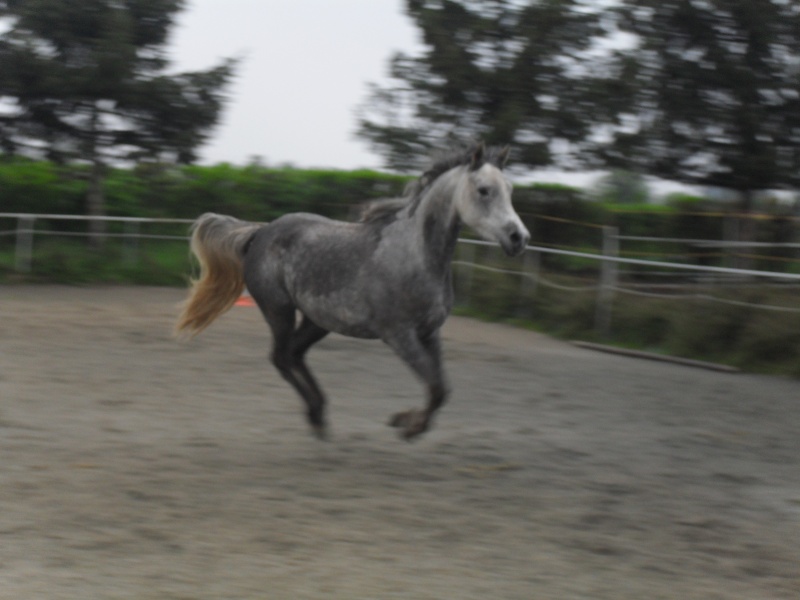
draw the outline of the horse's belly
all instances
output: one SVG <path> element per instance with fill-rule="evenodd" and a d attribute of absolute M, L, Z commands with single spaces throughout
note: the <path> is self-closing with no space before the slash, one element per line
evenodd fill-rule
<path fill-rule="evenodd" d="M 300 296 L 295 298 L 296 305 L 301 312 L 318 325 L 330 331 L 352 337 L 369 339 L 384 338 L 388 332 L 405 329 L 431 332 L 440 328 L 450 312 L 450 306 L 445 298 L 433 298 L 426 301 L 404 302 L 401 293 L 389 298 L 383 297 L 383 300 L 372 299 L 356 294 L 334 294 L 322 296 Z"/>
<path fill-rule="evenodd" d="M 368 339 L 374 339 L 380 337 L 380 333 L 374 321 L 371 317 L 372 311 L 366 306 L 359 302 L 353 302 L 341 301 L 333 297 L 316 297 L 311 299 L 307 298 L 297 298 L 296 303 L 299 310 L 306 316 L 318 325 L 328 330 L 345 336 Z"/>

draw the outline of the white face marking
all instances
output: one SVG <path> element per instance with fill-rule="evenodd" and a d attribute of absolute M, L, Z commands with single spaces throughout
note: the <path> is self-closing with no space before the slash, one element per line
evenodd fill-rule
<path fill-rule="evenodd" d="M 487 163 L 475 171 L 468 171 L 460 190 L 457 202 L 457 210 L 462 221 L 484 239 L 499 243 L 508 254 L 520 253 L 529 238 L 529 233 L 513 208 L 511 200 L 512 186 L 500 169 L 491 164 Z"/>

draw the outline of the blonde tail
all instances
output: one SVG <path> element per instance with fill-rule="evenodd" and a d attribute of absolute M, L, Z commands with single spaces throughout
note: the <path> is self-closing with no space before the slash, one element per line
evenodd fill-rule
<path fill-rule="evenodd" d="M 200 264 L 200 278 L 192 281 L 189 296 L 183 305 L 175 330 L 177 336 L 193 336 L 199 333 L 212 323 L 217 317 L 232 307 L 241 294 L 245 286 L 242 261 L 245 246 L 260 225 L 248 223 L 231 217 L 210 213 L 206 213 L 199 217 L 192 226 L 191 249 Z"/>

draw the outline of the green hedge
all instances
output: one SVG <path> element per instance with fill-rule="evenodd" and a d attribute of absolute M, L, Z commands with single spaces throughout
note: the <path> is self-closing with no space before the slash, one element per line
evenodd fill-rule
<path fill-rule="evenodd" d="M 132 169 L 110 169 L 105 184 L 108 215 L 121 216 L 193 218 L 206 211 L 230 214 L 250 221 L 268 221 L 288 212 L 309 211 L 336 218 L 351 218 L 359 204 L 372 199 L 401 195 L 410 178 L 366 170 L 354 171 L 278 169 L 257 165 L 238 167 L 227 164 L 206 167 L 192 166 L 179 167 L 148 164 Z M 531 232 L 535 245 L 595 253 L 601 251 L 603 226 L 612 225 L 628 236 L 695 239 L 723 239 L 726 227 L 718 206 L 700 197 L 673 194 L 664 205 L 607 204 L 590 200 L 582 190 L 562 185 L 517 185 L 514 194 L 515 206 Z M 0 161 L 0 211 L 15 212 L 83 214 L 88 168 L 9 158 Z M 760 258 L 739 260 L 719 249 L 652 242 L 624 241 L 622 251 L 626 256 L 775 270 L 800 271 L 793 249 L 759 249 Z M 773 216 L 752 221 L 757 242 L 796 242 L 797 221 L 772 206 Z M 543 258 L 544 266 L 578 275 L 592 270 L 592 263 L 570 257 L 548 255 Z M 48 222 L 49 229 L 79 232 L 86 229 L 85 222 Z M 10 243 L 9 235 L 0 245 Z"/>
<path fill-rule="evenodd" d="M 205 211 L 227 212 L 244 219 L 267 220 L 291 211 L 310 211 L 344 217 L 360 202 L 401 194 L 407 182 L 407 177 L 365 170 L 355 171 L 272 169 L 260 166 L 236 167 L 226 164 L 207 167 L 146 165 L 131 169 L 109 169 L 105 183 L 107 214 L 116 216 L 167 217 L 192 218 Z M 45 214 L 83 214 L 87 187 L 87 170 L 79 166 L 62 166 L 47 162 L 35 162 L 22 159 L 0 161 L 0 204 L 3 212 L 25 212 Z"/>
<path fill-rule="evenodd" d="M 258 166 L 238 167 L 222 164 L 210 167 L 189 166 L 180 168 L 145 167 L 132 171 L 115 171 L 111 173 L 107 183 L 108 211 L 113 214 L 130 214 L 133 209 L 141 216 L 192 218 L 204 212 L 210 211 L 230 214 L 246 220 L 259 221 L 271 220 L 287 212 L 310 211 L 337 217 L 345 217 L 356 204 L 376 198 L 400 194 L 406 184 L 407 178 L 368 171 L 353 172 L 322 170 L 273 169 Z M 134 193 L 139 197 L 134 202 L 131 197 Z"/>
<path fill-rule="evenodd" d="M 105 185 L 108 215 L 193 218 L 205 211 L 225 212 L 246 220 L 269 220 L 287 212 L 308 211 L 340 218 L 348 218 L 359 203 L 373 199 L 400 195 L 410 178 L 367 170 L 349 171 L 272 168 L 256 165 L 241 167 L 222 164 L 214 166 L 183 166 L 145 165 L 132 169 L 109 169 Z M 582 190 L 562 185 L 535 184 L 515 186 L 514 204 L 539 244 L 590 249 L 599 249 L 601 225 L 614 225 L 627 235 L 708 239 L 722 239 L 723 224 L 718 207 L 703 198 L 674 194 L 665 205 L 604 204 L 590 200 Z M 0 163 L 0 211 L 14 212 L 83 214 L 87 187 L 88 171 L 86 167 L 4 158 Z M 773 206 L 774 218 L 757 220 L 757 240 L 762 241 L 789 241 L 797 224 Z"/>
<path fill-rule="evenodd" d="M 17 159 L 0 162 L 0 211 L 5 212 L 82 214 L 88 184 L 82 169 L 73 167 L 61 167 L 50 163 Z"/>

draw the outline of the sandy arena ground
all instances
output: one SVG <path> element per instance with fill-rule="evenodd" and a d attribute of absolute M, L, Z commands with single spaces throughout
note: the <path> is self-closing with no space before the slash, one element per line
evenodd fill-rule
<path fill-rule="evenodd" d="M 793 599 L 800 598 L 800 381 L 714 372 L 593 352 L 529 332 L 452 317 L 444 329 L 446 363 L 454 391 L 431 432 L 415 443 L 402 442 L 384 423 L 393 412 L 422 404 L 422 389 L 407 370 L 383 344 L 330 336 L 311 352 L 309 361 L 330 396 L 331 441 L 313 440 L 303 420 L 300 401 L 266 361 L 269 333 L 255 308 L 235 308 L 191 343 L 173 342 L 170 332 L 181 290 L 146 288 L 0 287 L 0 596 L 3 600 L 336 599 Z"/>

